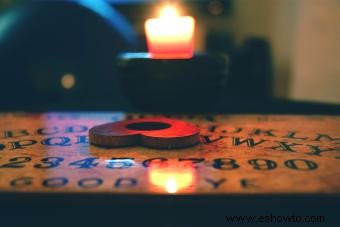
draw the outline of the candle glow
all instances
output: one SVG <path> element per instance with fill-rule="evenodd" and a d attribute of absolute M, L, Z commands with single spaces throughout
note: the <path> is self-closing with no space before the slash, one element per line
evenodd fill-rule
<path fill-rule="evenodd" d="M 160 12 L 160 17 L 148 19 L 145 24 L 145 28 L 148 48 L 152 58 L 159 59 L 182 59 L 191 58 L 194 53 L 194 33 L 195 21 L 192 17 L 188 16 L 180 17 L 176 8 L 172 6 L 165 6 Z"/>
<path fill-rule="evenodd" d="M 151 163 L 148 169 L 148 175 L 149 181 L 153 187 L 152 188 L 153 191 L 164 191 L 171 194 L 182 192 L 184 193 L 193 190 L 193 187 L 196 183 L 196 178 L 195 169 L 191 163 L 185 162 L 180 163 L 168 161 L 166 165 L 163 163 Z"/>

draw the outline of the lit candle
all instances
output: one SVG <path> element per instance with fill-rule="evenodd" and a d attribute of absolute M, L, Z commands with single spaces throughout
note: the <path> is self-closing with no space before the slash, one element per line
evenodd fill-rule
<path fill-rule="evenodd" d="M 194 32 L 195 22 L 193 18 L 189 16 L 180 17 L 175 7 L 171 6 L 166 6 L 161 10 L 159 18 L 152 18 L 147 20 L 145 24 L 145 28 L 148 48 L 150 54 L 152 58 L 159 59 L 182 59 L 191 58 L 194 53 Z"/>

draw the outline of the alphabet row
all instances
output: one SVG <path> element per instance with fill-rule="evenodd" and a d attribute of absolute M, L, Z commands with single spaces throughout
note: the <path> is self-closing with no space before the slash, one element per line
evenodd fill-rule
<path fill-rule="evenodd" d="M 30 135 L 42 135 L 44 136 L 49 135 L 53 135 L 65 133 L 80 133 L 87 132 L 88 130 L 88 126 L 84 125 L 73 125 L 71 126 L 65 126 L 61 128 L 56 126 L 52 127 L 44 128 L 40 128 L 36 129 L 33 133 L 28 131 L 27 129 L 6 130 L 1 133 L 3 138 L 18 138 Z"/>
<path fill-rule="evenodd" d="M 73 144 L 87 144 L 89 143 L 88 136 L 86 135 L 77 135 L 74 142 L 72 141 L 70 137 L 66 137 L 62 136 L 58 137 L 51 137 L 45 138 L 40 141 L 41 144 L 47 146 L 53 146 L 60 147 L 71 146 L 73 142 Z M 26 140 L 22 140 L 12 141 L 8 142 L 8 146 L 2 143 L 0 143 L 0 151 L 7 149 L 9 150 L 13 150 L 22 149 L 38 144 L 38 141 L 33 139 L 24 139 Z"/>

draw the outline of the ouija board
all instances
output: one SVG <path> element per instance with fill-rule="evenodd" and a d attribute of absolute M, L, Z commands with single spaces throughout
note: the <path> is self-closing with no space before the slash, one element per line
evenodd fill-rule
<path fill-rule="evenodd" d="M 153 149 L 140 146 L 117 148 L 103 148 L 89 144 L 88 130 L 95 125 L 127 119 L 135 119 L 153 115 L 126 114 L 118 112 L 92 113 L 82 113 L 53 112 L 49 113 L 1 113 L 0 118 L 0 193 L 14 192 L 19 193 L 92 193 L 115 194 L 187 194 L 191 195 L 234 194 L 340 194 L 340 116 L 266 115 L 173 115 L 165 117 L 183 120 L 197 125 L 200 130 L 200 144 L 189 148 L 169 150 Z"/>

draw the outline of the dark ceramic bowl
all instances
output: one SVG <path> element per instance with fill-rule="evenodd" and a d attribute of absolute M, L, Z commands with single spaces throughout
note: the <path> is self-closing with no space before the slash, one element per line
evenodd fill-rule
<path fill-rule="evenodd" d="M 147 53 L 125 53 L 118 56 L 118 67 L 121 85 L 126 95 L 134 106 L 142 111 L 171 112 L 188 112 L 205 110 L 214 103 L 222 91 L 228 74 L 228 58 L 224 55 L 212 55 L 204 54 L 196 55 L 190 59 L 151 59 Z"/>

